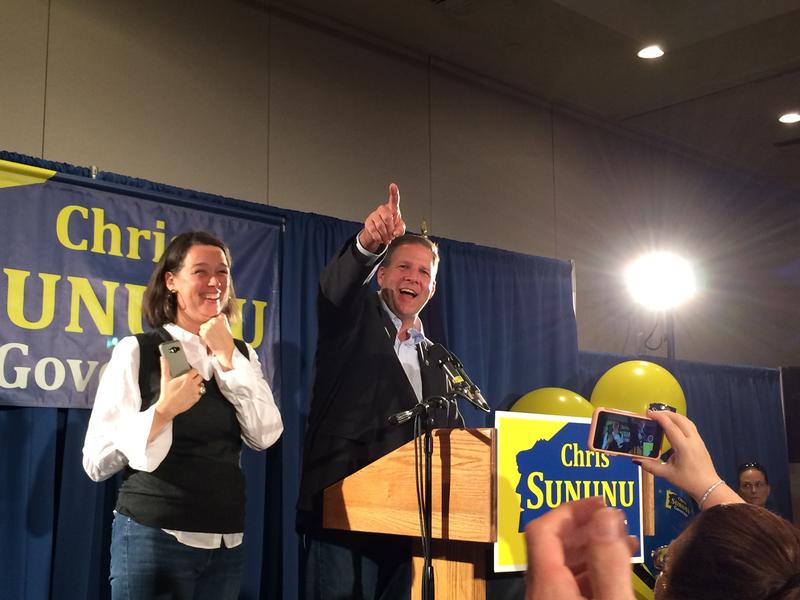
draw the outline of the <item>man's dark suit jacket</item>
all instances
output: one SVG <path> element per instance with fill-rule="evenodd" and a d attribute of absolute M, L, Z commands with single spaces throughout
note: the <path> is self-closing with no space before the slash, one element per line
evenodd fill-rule
<path fill-rule="evenodd" d="M 304 447 L 302 475 L 298 505 L 298 530 L 311 533 L 321 527 L 321 497 L 323 489 L 413 439 L 413 420 L 401 425 L 389 425 L 387 417 L 416 405 L 417 398 L 394 350 L 397 331 L 369 283 L 377 267 L 369 265 L 366 257 L 359 252 L 353 237 L 326 267 L 321 276 L 318 303 L 319 334 L 315 363 L 315 377 Z M 424 397 L 446 394 L 446 380 L 441 368 L 422 359 L 420 363 Z M 448 420 L 445 411 L 436 411 L 435 427 L 463 425 L 460 418 Z"/>

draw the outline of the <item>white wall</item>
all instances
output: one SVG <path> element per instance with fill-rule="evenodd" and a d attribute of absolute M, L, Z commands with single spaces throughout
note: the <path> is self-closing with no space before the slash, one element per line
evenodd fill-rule
<path fill-rule="evenodd" d="M 0 54 L 3 58 L 3 84 L 0 88 L 0 149 L 17 152 L 277 206 L 359 220 L 384 197 L 390 180 L 400 184 L 404 216 L 413 230 L 425 219 L 432 234 L 533 254 L 576 260 L 580 346 L 588 350 L 631 353 L 641 350 L 642 332 L 651 328 L 653 318 L 632 308 L 618 278 L 621 268 L 636 252 L 660 243 L 697 259 L 704 291 L 677 316 L 678 358 L 770 366 L 800 364 L 799 324 L 795 303 L 800 272 L 797 197 L 662 149 L 576 115 L 550 109 L 531 99 L 429 66 L 426 57 L 357 40 L 346 33 L 266 9 L 265 2 L 117 0 L 1 0 Z"/>
<path fill-rule="evenodd" d="M 579 336 L 582 349 L 630 353 L 639 350 L 638 332 L 652 330 L 655 317 L 631 309 L 621 278 L 621 267 L 645 250 L 663 246 L 693 259 L 701 292 L 676 315 L 677 357 L 714 362 L 771 366 L 797 364 L 800 323 L 795 306 L 799 295 L 800 263 L 797 259 L 800 247 L 796 233 L 800 218 L 799 200 L 739 175 L 672 154 L 574 120 L 558 117 L 555 124 L 555 166 L 558 248 L 558 257 L 576 259 Z"/>

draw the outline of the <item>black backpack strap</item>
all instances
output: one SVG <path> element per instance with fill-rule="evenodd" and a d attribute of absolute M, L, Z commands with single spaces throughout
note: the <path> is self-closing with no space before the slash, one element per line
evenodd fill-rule
<path fill-rule="evenodd" d="M 142 398 L 141 411 L 147 410 L 155 399 L 160 387 L 160 365 L 158 347 L 160 343 L 174 339 L 163 327 L 159 327 L 154 330 L 136 335 L 140 350 L 140 360 L 138 378 L 140 393 Z"/>
<path fill-rule="evenodd" d="M 234 343 L 236 347 L 240 352 L 243 356 L 249 360 L 250 357 L 248 348 L 246 343 L 242 340 L 234 338 Z"/>

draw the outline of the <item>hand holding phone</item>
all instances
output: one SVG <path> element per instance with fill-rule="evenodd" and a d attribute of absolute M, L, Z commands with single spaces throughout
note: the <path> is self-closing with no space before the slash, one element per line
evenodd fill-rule
<path fill-rule="evenodd" d="M 176 340 L 171 340 L 159 344 L 159 353 L 166 359 L 169 366 L 170 377 L 175 378 L 189 371 L 191 366 L 185 356 L 181 343 Z"/>
<path fill-rule="evenodd" d="M 672 447 L 672 452 L 667 462 L 655 461 L 641 461 L 642 469 L 658 477 L 664 478 L 672 484 L 685 490 L 699 503 L 707 491 L 721 479 L 715 468 L 711 457 L 694 423 L 684 415 L 671 412 L 652 412 L 651 417 L 661 425 Z M 742 498 L 726 485 L 718 485 L 702 505 L 704 510 L 720 503 L 730 503 L 745 502 Z"/>
<path fill-rule="evenodd" d="M 206 391 L 203 379 L 197 370 L 192 368 L 185 356 L 182 346 L 176 339 L 159 344 L 161 375 L 159 399 L 155 402 L 155 412 L 148 441 L 152 440 L 167 424 L 178 415 L 188 410 L 197 403 Z"/>
<path fill-rule="evenodd" d="M 638 458 L 657 459 L 660 455 L 664 433 L 662 428 L 655 420 L 636 413 L 600 407 L 594 410 L 589 434 L 588 445 L 591 450 L 613 455 L 620 455 Z"/>

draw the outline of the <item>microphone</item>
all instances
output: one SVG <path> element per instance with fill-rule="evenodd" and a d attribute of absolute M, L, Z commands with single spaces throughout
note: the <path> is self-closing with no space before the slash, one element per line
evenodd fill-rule
<path fill-rule="evenodd" d="M 404 423 L 415 417 L 421 410 L 415 407 L 414 409 L 402 411 L 393 415 L 391 415 L 388 419 L 389 424 L 398 425 Z"/>
<path fill-rule="evenodd" d="M 444 406 L 447 401 L 444 397 L 435 396 L 423 401 L 419 402 L 411 409 L 399 412 L 388 417 L 388 421 L 390 424 L 397 425 L 402 424 L 428 411 L 431 407 L 438 406 Z"/>
<path fill-rule="evenodd" d="M 455 392 L 463 397 L 476 407 L 485 412 L 490 412 L 490 408 L 487 402 L 481 393 L 480 389 L 471 381 L 459 359 L 441 344 L 435 343 L 427 349 L 428 357 L 441 367 L 445 372 Z"/>

